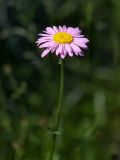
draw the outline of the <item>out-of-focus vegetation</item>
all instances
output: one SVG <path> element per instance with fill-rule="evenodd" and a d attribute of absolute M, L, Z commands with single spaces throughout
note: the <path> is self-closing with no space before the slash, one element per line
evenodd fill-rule
<path fill-rule="evenodd" d="M 1 0 L 0 3 L 0 160 L 46 160 L 49 154 L 51 142 L 51 131 L 47 129 L 53 124 L 53 119 L 55 112 L 57 102 L 59 86 L 60 68 L 57 57 L 53 55 L 48 56 L 43 59 L 40 58 L 41 50 L 37 49 L 35 42 L 37 38 L 37 34 L 47 26 L 59 25 L 78 26 L 82 29 L 84 34 L 90 39 L 89 48 L 84 58 L 77 57 L 65 59 L 65 86 L 64 95 L 63 116 L 60 129 L 61 134 L 58 137 L 57 148 L 57 152 L 54 159 L 71 160 L 118 160 L 120 157 L 120 0 L 40 0 Z"/>

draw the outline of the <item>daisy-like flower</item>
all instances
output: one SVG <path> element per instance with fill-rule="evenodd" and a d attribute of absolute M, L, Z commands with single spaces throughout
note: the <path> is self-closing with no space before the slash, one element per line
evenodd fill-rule
<path fill-rule="evenodd" d="M 40 37 L 38 39 L 36 43 L 39 48 L 44 48 L 46 49 L 42 52 L 41 57 L 43 57 L 47 55 L 49 52 L 54 53 L 62 59 L 64 59 L 67 55 L 71 57 L 74 55 L 79 56 L 77 55 L 84 56 L 82 49 L 84 49 L 88 48 L 86 44 L 90 41 L 81 34 L 81 30 L 79 28 L 67 27 L 64 25 L 63 27 L 59 26 L 59 27 L 54 26 L 52 27 L 46 27 L 46 29 L 43 34 L 39 34 Z"/>

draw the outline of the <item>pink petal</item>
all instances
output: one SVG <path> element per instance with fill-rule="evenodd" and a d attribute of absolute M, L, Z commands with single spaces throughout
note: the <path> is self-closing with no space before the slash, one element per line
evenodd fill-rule
<path fill-rule="evenodd" d="M 84 49 L 88 48 L 88 46 L 84 44 L 80 44 L 81 49 L 82 48 L 86 48 Z"/>
<path fill-rule="evenodd" d="M 63 32 L 66 32 L 67 30 L 67 28 L 64 24 L 63 28 Z"/>
<path fill-rule="evenodd" d="M 71 52 L 72 50 L 70 45 L 69 44 L 65 44 L 65 49 L 66 47 L 67 52 Z"/>
<path fill-rule="evenodd" d="M 73 55 L 72 51 L 71 53 L 68 53 L 71 58 Z"/>
<path fill-rule="evenodd" d="M 59 55 L 57 54 L 62 53 L 63 49 L 63 45 L 61 44 L 59 44 L 58 48 L 56 50 L 56 55 Z"/>
<path fill-rule="evenodd" d="M 61 54 L 61 59 L 64 59 L 66 55 L 67 54 Z"/>
<path fill-rule="evenodd" d="M 86 41 L 76 40 L 74 40 L 73 43 L 82 48 L 88 48 L 86 44 L 87 42 L 88 41 L 84 42 Z"/>
<path fill-rule="evenodd" d="M 59 28 L 59 32 L 63 32 L 63 29 L 60 25 Z"/>
<path fill-rule="evenodd" d="M 82 37 L 80 36 L 81 30 L 80 32 L 79 28 L 75 28 L 69 27 L 68 28 L 67 32 L 73 35 L 73 36 L 77 36 Z"/>
<path fill-rule="evenodd" d="M 67 53 L 66 48 L 65 50 L 65 45 L 63 44 L 62 48 L 63 46 L 62 51 L 60 54 L 61 58 L 64 59 Z"/>
<path fill-rule="evenodd" d="M 75 55 L 77 55 L 78 57 L 79 53 L 80 52 L 75 51 L 74 50 Z"/>
<path fill-rule="evenodd" d="M 71 33 L 73 30 L 73 28 L 72 27 L 68 27 L 67 29 L 67 33 Z"/>
<path fill-rule="evenodd" d="M 79 41 L 81 43 L 88 43 L 90 41 L 86 38 L 74 38 L 75 41 Z"/>
<path fill-rule="evenodd" d="M 51 35 L 47 34 L 38 34 L 38 35 L 47 37 L 51 37 Z"/>
<path fill-rule="evenodd" d="M 55 43 L 51 49 L 52 54 L 57 48 L 58 46 L 57 42 L 56 45 Z"/>
<path fill-rule="evenodd" d="M 37 44 L 38 47 L 41 43 L 47 42 L 51 41 L 49 40 L 40 39 L 36 42 Z"/>
<path fill-rule="evenodd" d="M 42 37 L 38 39 L 38 41 L 42 40 L 46 40 L 44 41 L 49 40 L 50 41 L 54 38 L 52 37 Z"/>
<path fill-rule="evenodd" d="M 74 52 L 81 52 L 81 50 L 78 46 L 73 43 L 70 44 Z"/>
<path fill-rule="evenodd" d="M 72 32 L 70 32 L 74 35 L 78 35 L 79 34 L 80 36 L 81 30 L 80 32 L 79 28 L 74 28 Z"/>
<path fill-rule="evenodd" d="M 47 27 L 46 30 L 48 33 L 53 35 L 54 34 L 55 34 L 54 28 L 53 30 L 51 27 Z"/>
<path fill-rule="evenodd" d="M 83 38 L 84 36 L 85 35 L 81 35 L 77 34 L 79 35 L 74 35 L 74 38 Z"/>
<path fill-rule="evenodd" d="M 55 31 L 57 34 L 58 30 L 56 26 L 53 26 L 54 31 Z"/>
<path fill-rule="evenodd" d="M 64 52 L 60 54 L 61 58 L 64 59 L 67 53 L 64 51 Z"/>
<path fill-rule="evenodd" d="M 54 46 L 55 43 L 51 41 L 49 42 L 47 42 L 39 46 L 39 48 L 43 48 L 50 47 Z"/>
<path fill-rule="evenodd" d="M 41 55 L 41 57 L 44 57 L 45 56 L 49 53 L 50 49 L 47 49 L 43 51 Z"/>
<path fill-rule="evenodd" d="M 72 49 L 69 44 L 65 44 L 65 48 L 69 55 L 69 56 L 73 56 Z"/>

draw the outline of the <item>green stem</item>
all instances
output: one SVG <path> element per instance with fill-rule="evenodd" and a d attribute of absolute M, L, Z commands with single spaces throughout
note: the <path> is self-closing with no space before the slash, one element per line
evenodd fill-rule
<path fill-rule="evenodd" d="M 54 130 L 55 131 L 59 130 L 58 129 L 61 117 L 62 102 L 63 96 L 64 81 L 64 69 L 63 60 L 61 60 L 61 71 L 60 86 L 59 97 L 58 101 L 57 112 L 56 116 L 57 114 L 56 119 L 56 124 Z M 57 134 L 54 134 L 53 132 L 52 146 L 49 160 L 53 160 L 54 152 L 55 152 L 56 144 Z"/>

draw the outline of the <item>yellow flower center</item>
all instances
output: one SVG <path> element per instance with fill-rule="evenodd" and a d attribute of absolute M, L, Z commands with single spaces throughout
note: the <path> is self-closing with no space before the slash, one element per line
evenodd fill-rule
<path fill-rule="evenodd" d="M 59 32 L 55 34 L 54 37 L 54 41 L 61 44 L 70 43 L 73 41 L 73 36 L 72 35 L 65 32 Z"/>

